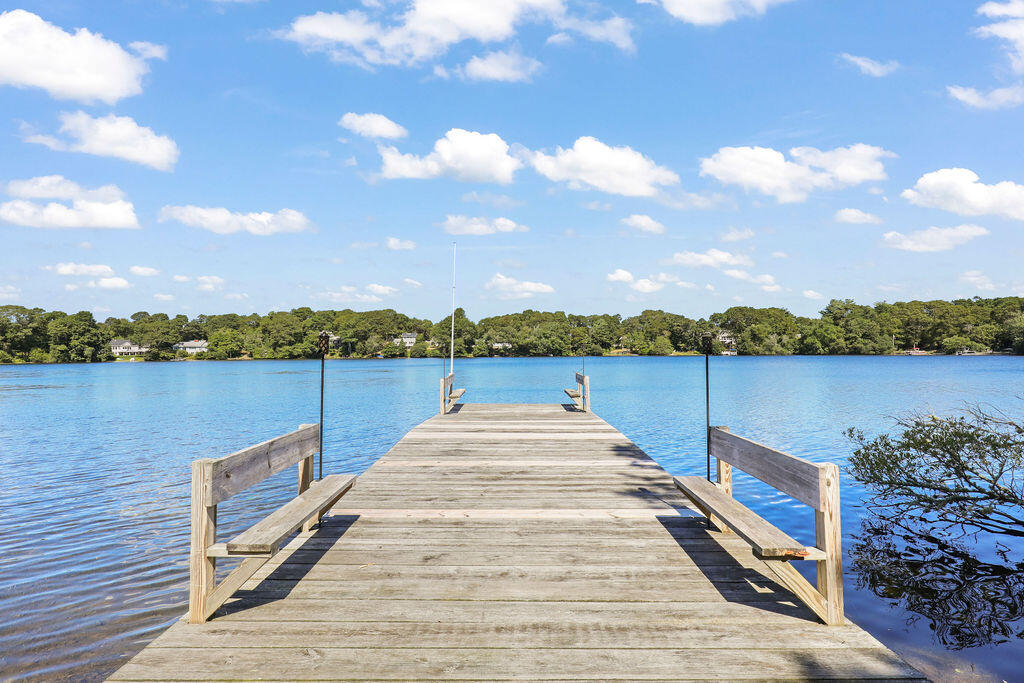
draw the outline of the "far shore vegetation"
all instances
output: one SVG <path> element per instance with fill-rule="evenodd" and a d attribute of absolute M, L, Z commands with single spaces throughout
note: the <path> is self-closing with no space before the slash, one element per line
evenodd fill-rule
<path fill-rule="evenodd" d="M 699 353 L 706 334 L 713 340 L 713 353 L 734 352 L 740 355 L 884 355 L 916 350 L 944 354 L 999 352 L 1024 354 L 1024 297 L 982 298 L 949 301 L 918 301 L 859 305 L 850 300 L 832 300 L 816 318 L 798 317 L 781 308 L 732 307 L 701 320 L 653 309 L 627 318 L 613 314 L 579 315 L 531 310 L 470 321 L 461 308 L 456 311 L 455 354 L 461 356 L 665 355 Z M 293 359 L 317 357 L 317 336 L 322 330 L 331 333 L 331 358 L 443 357 L 449 353 L 450 316 L 436 323 L 389 310 L 370 311 L 297 309 L 259 314 L 185 315 L 139 312 L 126 319 L 110 317 L 99 323 L 90 312 L 67 313 L 12 305 L 0 306 L 0 363 L 46 363 L 115 361 L 111 340 L 127 340 L 145 350 L 137 357 L 149 361 L 183 359 Z M 174 345 L 193 340 L 206 340 L 206 351 L 192 355 Z"/>

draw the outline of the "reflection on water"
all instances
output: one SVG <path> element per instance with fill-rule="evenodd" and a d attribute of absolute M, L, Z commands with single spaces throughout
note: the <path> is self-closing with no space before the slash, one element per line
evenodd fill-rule
<path fill-rule="evenodd" d="M 995 555 L 1003 562 L 995 563 L 981 560 L 961 541 L 940 538 L 930 533 L 926 525 L 875 515 L 863 521 L 861 530 L 849 554 L 858 585 L 906 610 L 910 622 L 923 619 L 944 647 L 956 650 L 999 644 L 1024 637 L 1024 562 L 1014 562 L 1008 547 L 997 548 Z"/>
<path fill-rule="evenodd" d="M 142 363 L 0 367 L 0 678 L 101 680 L 185 611 L 187 595 L 189 467 L 194 458 L 218 457 L 318 420 L 318 361 Z M 914 409 L 947 412 L 970 402 L 1008 403 L 1024 385 L 1024 357 L 774 358 L 712 358 L 712 421 L 809 460 L 843 463 L 851 448 L 843 433 L 848 426 L 875 433 L 889 429 L 889 416 Z M 980 661 L 1007 680 L 1018 679 L 1024 652 L 1018 603 L 1021 586 L 986 565 L 957 562 L 955 553 L 912 555 L 931 565 L 901 564 L 878 535 L 874 551 L 859 549 L 857 566 L 850 561 L 863 510 L 864 489 L 844 473 L 842 481 L 847 614 L 881 640 L 903 652 L 944 653 L 944 646 L 965 648 L 957 653 L 968 665 Z M 674 474 L 704 474 L 704 364 L 702 358 L 587 358 L 595 412 L 627 435 Z M 435 412 L 442 361 L 432 360 L 334 361 L 327 363 L 326 448 L 324 471 L 360 473 L 410 429 Z M 457 380 L 471 402 L 558 403 L 580 364 L 578 358 L 456 360 Z M 736 496 L 760 515 L 805 543 L 813 542 L 813 519 L 806 508 L 744 474 L 735 476 Z M 218 513 L 223 539 L 251 525 L 294 495 L 295 473 L 289 469 L 232 499 Z M 929 609 L 921 598 L 898 599 L 931 591 L 946 598 L 963 619 L 941 622 L 941 607 Z M 912 591 L 910 578 L 937 571 L 944 561 L 960 567 L 950 579 Z M 891 600 L 888 596 L 884 577 L 890 570 L 904 576 Z M 976 647 L 984 634 L 993 634 L 1000 645 Z M 1018 539 L 1013 551 L 1024 557 L 1024 540 Z M 984 596 L 996 598 L 987 613 Z M 963 584 L 962 598 L 949 587 Z"/>

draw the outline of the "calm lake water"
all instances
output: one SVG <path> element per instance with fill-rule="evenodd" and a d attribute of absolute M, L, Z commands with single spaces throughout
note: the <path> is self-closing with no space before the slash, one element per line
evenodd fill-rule
<path fill-rule="evenodd" d="M 0 366 L 0 678 L 100 680 L 182 614 L 187 602 L 189 463 L 196 458 L 219 456 L 318 420 L 318 361 L 264 361 L 35 366 Z M 848 616 L 915 664 L 950 679 L 1021 680 L 1024 628 L 1021 540 L 966 539 L 962 547 L 903 540 L 889 533 L 862 504 L 863 489 L 843 475 L 843 521 Z M 1024 357 L 712 358 L 712 423 L 812 460 L 844 463 L 852 448 L 842 432 L 852 426 L 871 432 L 889 430 L 892 416 L 918 410 L 941 414 L 978 402 L 998 406 L 1019 417 L 1024 411 Z M 586 359 L 593 390 L 593 409 L 675 474 L 704 473 L 704 361 L 695 357 Z M 328 366 L 324 472 L 361 472 L 411 428 L 436 412 L 441 360 L 329 361 Z M 580 359 L 474 359 L 456 362 L 457 385 L 467 388 L 466 402 L 560 402 Z M 811 511 L 751 479 L 737 476 L 736 497 L 804 542 L 814 542 Z M 219 516 L 224 535 L 244 529 L 295 494 L 292 469 L 237 497 Z"/>

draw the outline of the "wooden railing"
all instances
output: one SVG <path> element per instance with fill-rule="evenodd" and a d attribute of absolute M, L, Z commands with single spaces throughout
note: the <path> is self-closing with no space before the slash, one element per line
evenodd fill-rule
<path fill-rule="evenodd" d="M 699 477 L 675 477 L 676 485 L 717 528 L 724 532 L 737 534 L 751 545 L 755 556 L 763 560 L 782 585 L 790 590 L 828 625 L 844 623 L 843 581 L 841 539 L 839 476 L 838 467 L 831 463 L 814 463 L 782 452 L 730 433 L 727 427 L 710 427 L 709 432 L 710 451 L 717 463 L 717 485 Z M 732 468 L 739 469 L 814 509 L 815 515 L 816 546 L 804 546 L 733 499 Z M 816 586 L 811 585 L 789 562 L 794 560 L 812 560 L 817 562 Z"/>
<path fill-rule="evenodd" d="M 440 414 L 446 414 L 461 398 L 465 393 L 466 389 L 454 389 L 454 373 L 449 373 L 447 376 L 441 379 L 440 392 Z"/>
<path fill-rule="evenodd" d="M 192 465 L 190 579 L 189 598 L 189 622 L 203 623 L 268 560 L 277 552 L 282 542 L 296 530 L 310 531 L 338 499 L 354 485 L 356 476 L 342 474 L 332 475 L 313 481 L 314 456 L 319 450 L 319 425 L 307 424 L 287 434 L 221 458 L 195 460 Z M 225 543 L 217 543 L 217 506 L 238 493 L 298 463 L 298 496 L 288 503 L 235 538 Z M 242 559 L 241 563 L 217 585 L 215 579 L 217 557 Z"/>
<path fill-rule="evenodd" d="M 589 376 L 577 372 L 575 375 L 576 389 L 564 389 L 564 391 L 578 409 L 584 412 L 590 412 L 590 383 Z"/>

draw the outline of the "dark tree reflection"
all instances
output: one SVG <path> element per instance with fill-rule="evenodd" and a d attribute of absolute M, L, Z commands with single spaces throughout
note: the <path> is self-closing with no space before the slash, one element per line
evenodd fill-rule
<path fill-rule="evenodd" d="M 866 520 L 850 552 L 859 587 L 869 589 L 877 595 L 891 600 L 916 616 L 911 620 L 926 619 L 937 638 L 948 649 L 959 649 L 1005 642 L 1024 637 L 1024 562 L 1013 563 L 1005 551 L 1000 554 L 1004 564 L 995 564 L 980 560 L 958 541 L 941 538 L 932 534 L 929 525 L 890 518 L 877 513 Z"/>

